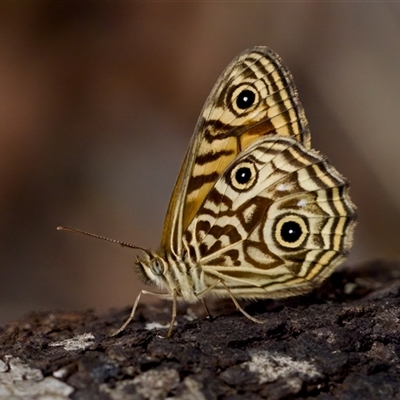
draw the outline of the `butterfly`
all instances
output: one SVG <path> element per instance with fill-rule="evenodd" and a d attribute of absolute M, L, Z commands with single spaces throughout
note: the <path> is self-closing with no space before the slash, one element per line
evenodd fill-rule
<path fill-rule="evenodd" d="M 165 220 L 160 249 L 154 252 L 130 244 L 101 237 L 100 238 L 138 249 L 144 254 L 136 259 L 136 268 L 142 282 L 167 290 L 165 294 L 142 290 L 137 297 L 128 320 L 115 334 L 121 332 L 133 318 L 142 294 L 151 294 L 172 300 L 172 316 L 167 336 L 171 335 L 176 318 L 177 301 L 182 300 L 191 303 L 210 297 L 229 298 L 246 317 L 255 322 L 263 322 L 247 313 L 240 305 L 238 299 L 282 298 L 307 293 L 329 276 L 346 257 L 352 245 L 356 214 L 356 208 L 349 195 L 349 183 L 329 162 L 326 157 L 311 148 L 311 138 L 307 120 L 292 75 L 275 52 L 264 46 L 258 46 L 246 50 L 235 58 L 221 75 L 207 99 L 199 118 L 170 200 Z"/>

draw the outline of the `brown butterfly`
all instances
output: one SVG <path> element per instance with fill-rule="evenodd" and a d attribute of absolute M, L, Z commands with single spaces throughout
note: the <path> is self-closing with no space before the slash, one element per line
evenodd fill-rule
<path fill-rule="evenodd" d="M 165 221 L 160 249 L 154 252 L 119 241 L 111 241 L 141 250 L 145 255 L 136 261 L 137 270 L 143 282 L 166 289 L 166 295 L 142 290 L 138 295 L 128 320 L 115 334 L 121 332 L 133 318 L 142 294 L 151 294 L 173 300 L 172 320 L 168 331 L 170 336 L 176 317 L 176 304 L 179 299 L 192 303 L 209 296 L 230 297 L 238 309 L 253 322 L 262 322 L 244 311 L 236 299 L 245 298 L 283 298 L 308 292 L 329 276 L 337 265 L 343 261 L 351 248 L 355 223 L 356 209 L 349 196 L 349 183 L 329 162 L 326 158 L 311 148 L 308 124 L 292 76 L 278 55 L 267 47 L 259 46 L 244 51 L 232 61 L 218 80 L 207 100 L 198 121 L 172 195 Z"/>

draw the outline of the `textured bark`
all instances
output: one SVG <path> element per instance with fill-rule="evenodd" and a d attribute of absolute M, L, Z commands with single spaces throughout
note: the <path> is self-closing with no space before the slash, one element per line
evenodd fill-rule
<path fill-rule="evenodd" d="M 165 338 L 166 329 L 158 326 L 168 324 L 171 304 L 167 302 L 154 305 L 140 305 L 135 320 L 118 337 L 108 337 L 110 333 L 121 325 L 128 313 L 128 309 L 99 316 L 90 311 L 81 313 L 33 313 L 24 320 L 13 323 L 1 329 L 0 398 L 35 398 L 46 395 L 51 398 L 96 399 L 162 399 L 166 397 L 184 399 L 282 399 L 286 398 L 345 399 L 381 399 L 400 398 L 400 265 L 374 262 L 351 271 L 336 272 L 324 285 L 308 295 L 280 301 L 265 301 L 247 304 L 246 311 L 265 320 L 265 324 L 255 324 L 233 309 L 229 302 L 212 311 L 215 316 L 212 320 L 204 317 L 201 307 L 180 307 L 178 321 L 171 338 Z"/>

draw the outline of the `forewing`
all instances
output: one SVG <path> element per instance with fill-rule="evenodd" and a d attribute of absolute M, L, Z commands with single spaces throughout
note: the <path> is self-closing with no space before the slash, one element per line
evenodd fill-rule
<path fill-rule="evenodd" d="M 331 274 L 333 270 L 346 256 L 352 243 L 353 231 L 355 223 L 356 209 L 349 196 L 347 180 L 322 156 L 314 150 L 307 149 L 293 138 L 265 137 L 252 144 L 228 166 L 209 193 L 184 236 L 188 253 L 199 267 L 210 285 L 220 277 L 236 297 L 283 297 L 306 292 Z M 220 284 L 213 293 L 227 295 L 226 289 Z"/>
<path fill-rule="evenodd" d="M 234 160 L 239 153 L 263 136 L 278 135 L 294 138 L 308 149 L 310 145 L 310 136 L 307 121 L 291 74 L 277 54 L 267 47 L 259 46 L 245 51 L 233 60 L 218 80 L 207 100 L 198 121 L 186 156 L 173 192 L 163 230 L 162 247 L 176 254 L 181 252 L 181 244 L 182 232 L 186 230 L 208 193 L 228 164 Z"/>

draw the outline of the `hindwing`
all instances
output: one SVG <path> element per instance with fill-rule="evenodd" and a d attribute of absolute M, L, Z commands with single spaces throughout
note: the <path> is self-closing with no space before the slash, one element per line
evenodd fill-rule
<path fill-rule="evenodd" d="M 274 136 L 261 138 L 251 145 L 229 164 L 209 192 L 185 233 L 183 239 L 190 255 L 199 266 L 210 286 L 218 279 L 222 280 L 235 297 L 285 297 L 308 291 L 328 276 L 347 254 L 352 243 L 356 212 L 348 193 L 348 182 L 329 162 L 325 157 L 289 137 Z M 212 292 L 226 297 L 226 288 L 221 284 Z"/>

